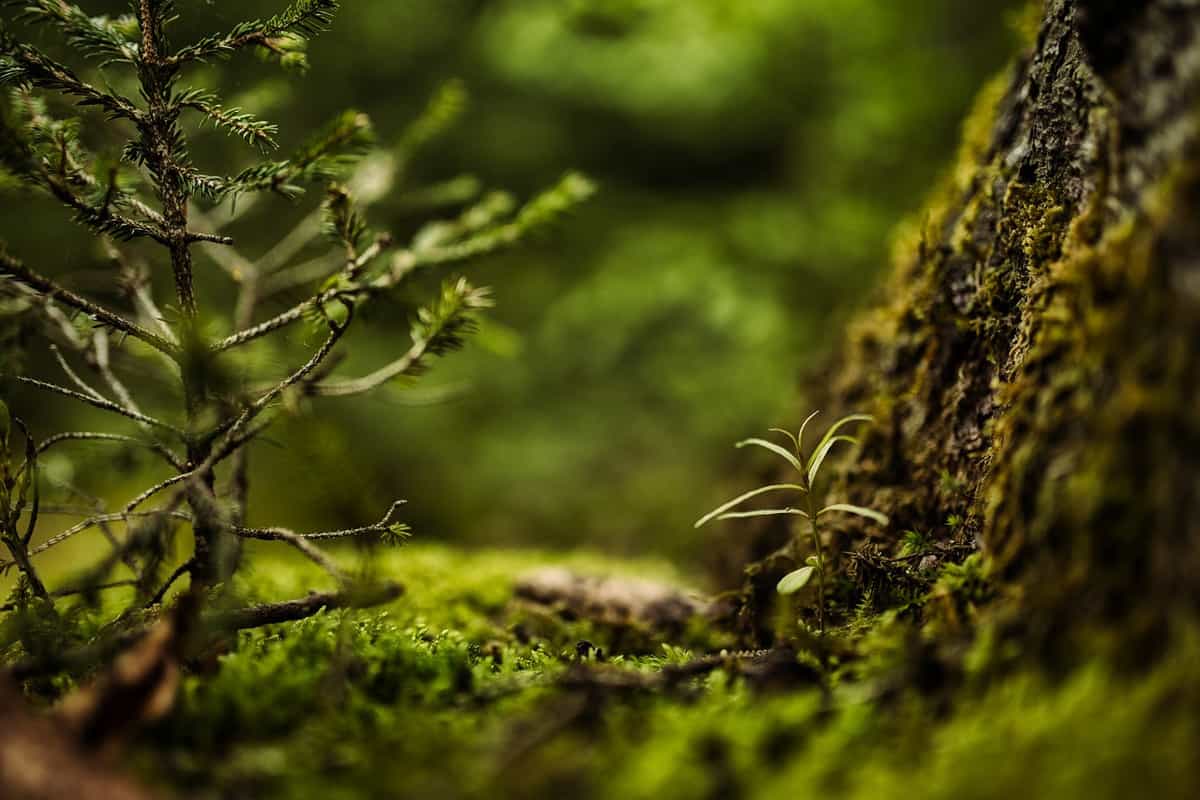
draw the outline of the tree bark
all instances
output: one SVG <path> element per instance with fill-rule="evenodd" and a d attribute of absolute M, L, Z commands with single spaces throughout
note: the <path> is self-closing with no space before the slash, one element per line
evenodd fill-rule
<path fill-rule="evenodd" d="M 831 490 L 839 499 L 879 508 L 894 520 L 885 533 L 850 518 L 832 533 L 831 551 L 842 552 L 870 544 L 894 555 L 904 529 L 928 532 L 936 544 L 983 551 L 1010 612 L 1007 618 L 1034 650 L 1055 659 L 1103 639 L 1150 654 L 1165 637 L 1169 619 L 1200 608 L 1200 162 L 1200 3 L 1195 0 L 1047 0 L 1033 50 L 984 91 L 966 127 L 959 161 L 921 223 L 902 237 L 880 304 L 856 319 L 829 370 L 836 377 L 819 392 L 826 409 L 871 411 L 879 421 Z M 748 568 L 743 621 L 760 631 L 771 578 L 788 566 L 782 554 Z"/>

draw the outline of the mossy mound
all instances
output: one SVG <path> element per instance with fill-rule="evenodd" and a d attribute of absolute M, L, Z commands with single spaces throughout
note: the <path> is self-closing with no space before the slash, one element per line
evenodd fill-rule
<path fill-rule="evenodd" d="M 788 652 L 736 666 L 732 656 L 714 668 L 665 683 L 656 677 L 683 668 L 723 642 L 702 625 L 681 636 L 693 649 L 646 634 L 625 653 L 614 628 L 534 610 L 513 599 L 517 575 L 546 563 L 564 563 L 585 573 L 631 572 L 670 581 L 680 577 L 663 565 L 525 552 L 466 552 L 421 545 L 384 556 L 375 567 L 409 585 L 408 595 L 382 610 L 327 613 L 305 621 L 240 634 L 224 653 L 189 674 L 175 710 L 133 744 L 132 760 L 141 776 L 180 796 L 233 798 L 502 797 L 773 797 L 812 793 L 849 797 L 1044 797 L 1188 796 L 1200 743 L 1200 700 L 1187 668 L 1200 654 L 1200 636 L 1181 634 L 1174 655 L 1152 674 L 1132 683 L 1098 664 L 1088 666 L 1061 684 L 1019 672 L 989 683 L 992 665 L 1005 658 L 986 635 L 965 657 L 962 675 L 941 675 L 931 631 L 920 632 L 910 615 L 885 614 L 838 634 L 843 652 L 822 666 L 810 655 Z M 291 596 L 320 576 L 291 560 L 260 568 L 246 580 L 264 597 Z M 938 604 L 962 588 L 948 575 L 928 599 Z"/>

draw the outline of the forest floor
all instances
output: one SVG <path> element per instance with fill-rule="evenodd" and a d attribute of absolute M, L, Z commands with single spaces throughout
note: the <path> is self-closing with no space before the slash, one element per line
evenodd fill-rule
<path fill-rule="evenodd" d="M 1187 677 L 1200 655 L 1200 635 L 1182 635 L 1175 657 L 1133 683 L 1096 663 L 1053 681 L 1018 668 L 985 680 L 986 664 L 999 658 L 984 628 L 961 658 L 962 675 L 939 675 L 918 655 L 926 635 L 908 614 L 880 614 L 826 635 L 832 643 L 824 663 L 801 652 L 738 653 L 687 593 L 646 605 L 675 615 L 667 625 L 640 610 L 554 598 L 554 584 L 574 581 L 570 575 L 631 577 L 644 595 L 688 580 L 665 563 L 523 551 L 471 551 L 422 544 L 371 556 L 371 570 L 404 583 L 406 594 L 385 608 L 323 613 L 308 620 L 239 633 L 206 663 L 189 671 L 172 711 L 133 740 L 122 758 L 142 780 L 179 796 L 236 798 L 515 797 L 731 798 L 738 797 L 946 798 L 1183 797 L 1196 778 L 1200 722 L 1186 714 L 1179 693 L 1198 691 Z M 324 578 L 307 563 L 261 552 L 239 579 L 248 595 L 274 600 L 324 586 Z M 697 614 L 680 624 L 679 609 Z"/>

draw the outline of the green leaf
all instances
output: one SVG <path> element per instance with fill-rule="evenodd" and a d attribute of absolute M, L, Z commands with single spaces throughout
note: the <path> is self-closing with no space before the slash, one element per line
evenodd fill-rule
<path fill-rule="evenodd" d="M 799 452 L 800 448 L 799 441 L 795 435 L 785 429 L 777 428 L 770 428 L 769 431 L 783 435 L 791 442 L 796 452 Z"/>
<path fill-rule="evenodd" d="M 813 566 L 805 566 L 786 575 L 777 583 L 777 590 L 780 594 L 787 595 L 793 594 L 806 586 L 811 580 L 817 569 Z"/>
<path fill-rule="evenodd" d="M 840 442 L 844 442 L 856 444 L 857 440 L 852 437 L 846 436 L 833 436 L 835 437 L 825 439 L 814 453 L 810 461 L 807 478 L 810 485 L 814 482 L 825 459 L 833 446 Z"/>
<path fill-rule="evenodd" d="M 801 449 L 803 445 L 804 435 L 808 425 L 813 419 L 821 413 L 819 409 L 813 412 L 805 419 L 800 428 L 796 437 Z"/>
<path fill-rule="evenodd" d="M 781 446 L 769 441 L 757 438 L 751 438 L 737 443 L 736 447 L 741 448 L 747 446 L 757 446 L 768 450 L 780 456 L 786 460 L 799 472 L 803 475 L 804 469 L 802 464 L 796 456 Z"/>
<path fill-rule="evenodd" d="M 796 484 L 776 484 L 757 488 L 741 495 L 723 504 L 704 516 L 695 523 L 694 527 L 698 528 L 718 517 L 748 499 L 773 491 L 788 490 L 805 491 L 804 487 Z"/>
<path fill-rule="evenodd" d="M 820 510 L 816 516 L 820 517 L 828 512 L 839 511 L 854 514 L 875 521 L 881 525 L 886 526 L 890 523 L 888 516 L 882 513 L 872 509 L 855 505 L 838 503 L 840 504 L 832 504 Z"/>
<path fill-rule="evenodd" d="M 11 416 L 7 405 L 0 399 L 0 448 L 7 448 L 11 430 Z"/>
<path fill-rule="evenodd" d="M 796 515 L 808 518 L 807 513 L 799 509 L 789 507 L 781 509 L 766 509 L 741 512 L 727 512 L 722 514 L 717 517 L 718 520 L 785 515 Z"/>
<path fill-rule="evenodd" d="M 873 416 L 862 414 L 852 414 L 841 418 L 834 423 L 825 433 L 822 439 L 814 450 L 815 453 L 820 450 L 843 426 L 856 422 L 874 422 Z"/>

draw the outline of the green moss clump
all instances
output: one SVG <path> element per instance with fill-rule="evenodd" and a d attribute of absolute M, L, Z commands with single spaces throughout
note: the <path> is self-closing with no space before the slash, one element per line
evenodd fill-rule
<path fill-rule="evenodd" d="M 588 635 L 602 648 L 612 645 L 584 623 L 563 622 L 556 636 L 528 638 L 512 632 L 521 611 L 510 603 L 514 577 L 547 558 L 546 554 L 461 552 L 437 547 L 413 547 L 382 558 L 383 569 L 414 586 L 411 595 L 381 612 L 342 612 L 245 634 L 186 680 L 183 696 L 171 716 L 134 744 L 135 763 L 145 777 L 201 797 L 312 798 L 574 796 L 584 798 L 774 797 L 816 793 L 854 798 L 927 797 L 1126 797 L 1145 789 L 1163 797 L 1185 797 L 1200 736 L 1200 700 L 1187 668 L 1200 654 L 1200 636 L 1181 631 L 1169 659 L 1136 683 L 1096 663 L 1058 685 L 1028 673 L 964 685 L 951 696 L 937 653 L 913 642 L 937 640 L 908 617 L 889 614 L 879 618 L 823 684 L 776 694 L 754 669 L 718 670 L 658 691 L 566 680 L 581 664 L 651 676 L 669 664 L 688 664 L 694 655 L 669 643 L 651 657 L 609 652 L 606 665 L 576 650 L 574 637 Z M 943 570 L 929 601 L 954 603 L 961 613 L 987 590 L 977 559 Z M 254 583 L 290 595 L 318 574 L 293 564 L 263 569 Z M 995 658 L 984 636 L 965 661 L 984 665 Z M 592 557 L 571 557 L 572 567 L 608 571 L 614 563 Z M 671 578 L 671 569 L 641 563 L 639 572 Z"/>

